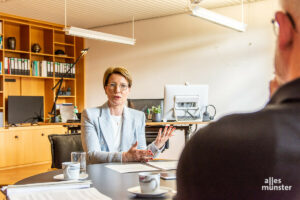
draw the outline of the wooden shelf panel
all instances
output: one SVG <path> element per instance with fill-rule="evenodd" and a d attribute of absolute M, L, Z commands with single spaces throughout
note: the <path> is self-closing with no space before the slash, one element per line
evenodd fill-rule
<path fill-rule="evenodd" d="M 64 78 L 64 80 L 71 80 L 71 81 L 76 79 L 74 78 Z M 55 77 L 56 81 L 58 79 L 62 79 L 59 77 Z"/>
<path fill-rule="evenodd" d="M 54 42 L 55 45 L 63 46 L 67 46 L 74 47 L 74 44 L 66 43 L 58 42 Z"/>
<path fill-rule="evenodd" d="M 60 55 L 55 55 L 55 58 L 62 58 L 71 59 L 75 59 L 75 57 L 72 57 Z"/>
<path fill-rule="evenodd" d="M 31 28 L 37 28 L 41 29 L 50 30 L 52 31 L 52 28 L 48 27 L 49 26 L 37 25 L 32 25 L 31 23 Z"/>
<path fill-rule="evenodd" d="M 10 23 L 20 25 L 24 25 L 29 27 L 29 24 L 26 22 L 19 21 L 17 20 L 5 19 L 5 23 Z"/>
<path fill-rule="evenodd" d="M 75 96 L 67 96 L 62 95 L 58 96 L 58 98 L 75 98 Z"/>
<path fill-rule="evenodd" d="M 53 57 L 53 55 L 51 54 L 39 53 L 35 53 L 31 52 L 31 55 L 38 56 L 46 56 Z"/>
<path fill-rule="evenodd" d="M 48 79 L 53 79 L 53 77 L 43 77 L 37 76 L 23 75 L 16 75 L 8 74 L 4 74 L 6 78 L 7 77 L 14 77 L 29 78 L 33 78 Z"/>
<path fill-rule="evenodd" d="M 5 52 L 18 53 L 24 54 L 28 54 L 31 52 L 26 51 L 16 50 L 4 49 Z"/>

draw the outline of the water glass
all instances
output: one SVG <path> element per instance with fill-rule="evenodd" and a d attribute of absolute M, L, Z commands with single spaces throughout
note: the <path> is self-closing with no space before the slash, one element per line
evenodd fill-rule
<path fill-rule="evenodd" d="M 76 162 L 80 163 L 80 172 L 81 174 L 85 174 L 86 172 L 86 152 L 72 152 L 71 155 L 71 162 Z"/>

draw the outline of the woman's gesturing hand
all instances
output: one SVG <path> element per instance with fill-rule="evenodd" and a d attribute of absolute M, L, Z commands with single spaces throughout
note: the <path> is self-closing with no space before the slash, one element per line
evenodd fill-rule
<path fill-rule="evenodd" d="M 170 127 L 166 126 L 164 129 L 163 133 L 162 130 L 162 128 L 160 128 L 157 136 L 155 140 L 155 143 L 154 143 L 156 147 L 160 149 L 171 136 L 173 136 L 172 134 L 176 128 L 171 126 Z"/>
<path fill-rule="evenodd" d="M 153 154 L 151 150 L 143 150 L 137 149 L 137 147 L 138 143 L 136 142 L 127 152 L 123 152 L 122 155 L 122 161 L 125 162 L 132 162 L 137 161 L 144 162 L 148 162 L 148 161 L 153 159 Z"/>

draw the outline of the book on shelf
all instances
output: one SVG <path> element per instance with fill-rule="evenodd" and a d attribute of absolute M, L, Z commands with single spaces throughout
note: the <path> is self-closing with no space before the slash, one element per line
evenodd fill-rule
<path fill-rule="evenodd" d="M 0 39 L 0 49 L 3 49 L 3 36 L 1 34 Z"/>
<path fill-rule="evenodd" d="M 9 74 L 8 71 L 8 57 L 4 57 L 4 67 L 5 71 L 4 72 L 5 74 Z"/>
<path fill-rule="evenodd" d="M 0 127 L 3 127 L 3 112 L 0 112 Z"/>
<path fill-rule="evenodd" d="M 2 62 L 0 60 L 0 74 L 2 74 Z"/>
<path fill-rule="evenodd" d="M 2 34 L 2 21 L 0 21 L 0 34 Z"/>
<path fill-rule="evenodd" d="M 10 74 L 15 74 L 15 65 L 14 58 L 10 58 L 9 60 L 10 60 L 9 64 L 10 63 L 9 67 L 10 71 Z"/>
<path fill-rule="evenodd" d="M 18 58 L 17 61 L 17 74 L 22 75 L 22 61 L 21 63 L 22 59 L 20 58 Z"/>
<path fill-rule="evenodd" d="M 20 75 L 29 75 L 30 71 L 28 67 L 29 59 L 19 58 L 4 57 L 4 64 L 3 62 L 4 68 L 4 72 L 5 74 Z"/>
<path fill-rule="evenodd" d="M 52 77 L 51 72 L 51 67 L 53 67 L 53 62 L 48 61 L 44 60 L 42 61 L 32 61 L 31 67 L 32 71 L 32 76 L 47 77 Z"/>
<path fill-rule="evenodd" d="M 55 77 L 63 77 L 64 75 L 64 78 L 75 78 L 75 68 L 71 69 L 69 73 L 67 74 L 66 74 L 71 66 L 71 64 L 69 63 L 65 63 L 55 62 Z"/>
<path fill-rule="evenodd" d="M 25 75 L 26 74 L 25 71 L 26 73 L 25 68 L 25 62 L 24 58 L 21 58 L 21 64 L 20 71 L 21 75 Z"/>

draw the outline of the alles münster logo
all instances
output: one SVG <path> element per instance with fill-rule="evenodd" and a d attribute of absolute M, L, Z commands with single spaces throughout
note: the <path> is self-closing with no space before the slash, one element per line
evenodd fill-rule
<path fill-rule="evenodd" d="M 292 190 L 292 186 L 284 185 L 281 179 L 277 179 L 272 177 L 270 177 L 266 179 L 265 178 L 264 183 L 266 185 L 262 185 L 262 191 L 290 191 Z"/>

